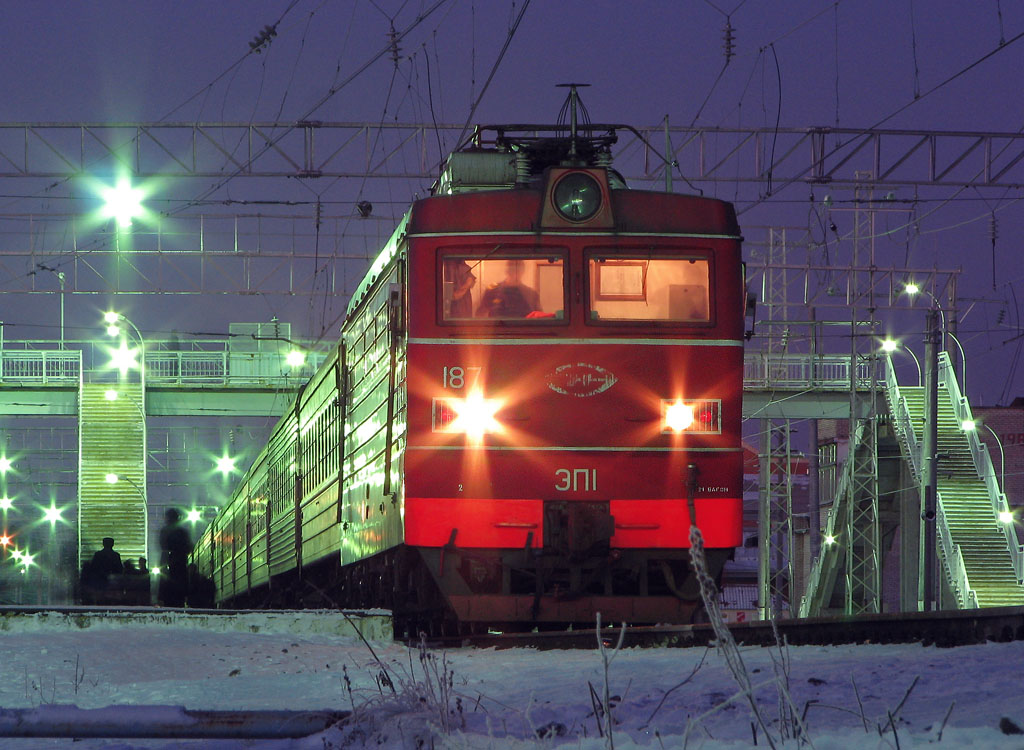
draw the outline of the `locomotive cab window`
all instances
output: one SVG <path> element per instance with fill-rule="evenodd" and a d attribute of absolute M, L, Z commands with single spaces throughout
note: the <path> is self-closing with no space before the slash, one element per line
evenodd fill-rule
<path fill-rule="evenodd" d="M 562 254 L 522 254 L 499 256 L 492 253 L 484 257 L 465 254 L 445 254 L 441 256 L 441 277 L 440 298 L 443 321 L 464 323 L 500 320 L 534 323 L 560 321 L 565 319 L 564 260 Z"/>
<path fill-rule="evenodd" d="M 595 254 L 588 257 L 589 289 L 589 319 L 593 321 L 645 321 L 675 323 L 707 323 L 711 322 L 710 265 L 708 259 L 677 257 L 660 257 L 649 254 Z"/>

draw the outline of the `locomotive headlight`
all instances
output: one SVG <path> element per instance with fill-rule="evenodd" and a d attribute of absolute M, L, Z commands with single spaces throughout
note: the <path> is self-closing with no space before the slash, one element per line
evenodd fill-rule
<path fill-rule="evenodd" d="M 661 401 L 661 433 L 682 433 L 721 434 L 721 400 L 702 398 L 685 400 L 678 398 Z"/>
<path fill-rule="evenodd" d="M 476 442 L 480 441 L 484 434 L 502 432 L 504 427 L 496 420 L 495 415 L 502 406 L 502 400 L 484 397 L 481 391 L 473 390 L 464 398 L 449 398 L 435 399 L 433 407 L 433 432 L 463 433 Z"/>
<path fill-rule="evenodd" d="M 671 431 L 678 432 L 684 431 L 693 425 L 694 421 L 694 411 L 693 407 L 680 401 L 669 403 L 667 402 L 663 403 L 663 423 L 664 427 Z"/>
<path fill-rule="evenodd" d="M 555 186 L 553 192 L 553 198 L 556 209 L 566 219 L 576 222 L 584 221 L 591 218 L 598 210 L 601 204 L 601 190 L 596 180 L 587 174 L 580 172 L 571 172 L 561 179 Z"/>

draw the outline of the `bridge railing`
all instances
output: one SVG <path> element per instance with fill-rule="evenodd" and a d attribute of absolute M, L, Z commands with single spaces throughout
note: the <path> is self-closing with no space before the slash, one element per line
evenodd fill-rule
<path fill-rule="evenodd" d="M 1024 547 L 1018 542 L 1013 522 L 1005 523 L 999 520 L 1001 512 L 1009 514 L 1010 510 L 1004 490 L 999 487 L 994 466 L 987 448 L 980 440 L 977 429 L 966 429 L 965 433 L 977 473 L 984 483 L 993 511 L 992 522 L 1002 529 L 1009 550 L 1018 582 L 1024 582 Z M 946 352 L 940 354 L 939 377 L 939 386 L 946 386 L 959 425 L 974 423 L 974 417 L 966 397 L 961 394 L 952 365 Z"/>
<path fill-rule="evenodd" d="M 857 427 L 854 437 L 850 444 L 848 457 L 839 476 L 832 503 L 828 510 L 822 547 L 817 558 L 812 566 L 805 593 L 801 598 L 799 616 L 803 618 L 820 615 L 827 603 L 822 598 L 826 593 L 822 588 L 824 575 L 835 576 L 838 568 L 838 560 L 841 550 L 837 543 L 844 530 L 848 529 L 851 509 L 850 494 L 855 466 L 854 456 L 863 439 L 864 426 L 861 422 Z"/>
<path fill-rule="evenodd" d="M 174 344 L 174 350 L 161 345 L 166 342 L 146 342 L 145 363 L 147 385 L 161 387 L 186 387 L 203 385 L 250 387 L 294 388 L 307 380 L 326 358 L 323 352 L 307 352 L 305 364 L 295 367 L 288 365 L 280 351 L 234 351 L 227 340 L 203 340 L 189 344 Z M 42 342 L 22 341 L 7 341 L 0 349 L 0 383 L 21 386 L 77 386 L 83 373 L 108 371 L 109 356 L 105 346 L 93 341 L 68 341 L 64 349 L 39 347 Z"/>
<path fill-rule="evenodd" d="M 752 351 L 746 351 L 744 357 L 744 388 L 749 389 L 791 389 L 850 390 L 851 357 L 847 355 L 829 355 L 805 353 L 791 354 L 780 354 Z M 871 360 L 863 360 L 858 362 L 855 372 L 859 388 L 869 388 L 871 375 Z"/>
<path fill-rule="evenodd" d="M 906 450 L 912 475 L 920 484 L 923 459 L 923 445 L 916 433 L 905 398 L 900 392 L 891 358 L 887 358 L 885 373 L 886 392 L 893 415 L 893 426 Z M 937 511 L 936 526 L 939 544 L 960 609 L 978 608 L 977 595 L 970 584 L 960 547 L 953 542 L 945 516 L 941 494 L 936 490 L 936 503 Z M 948 380 L 959 395 L 948 354 L 942 351 L 939 355 L 939 384 L 950 386 Z M 948 390 L 951 398 L 954 390 Z"/>
<path fill-rule="evenodd" d="M 82 351 L 66 350 L 17 350 L 9 351 L 3 350 L 0 359 L 0 383 L 77 386 L 82 372 Z"/>

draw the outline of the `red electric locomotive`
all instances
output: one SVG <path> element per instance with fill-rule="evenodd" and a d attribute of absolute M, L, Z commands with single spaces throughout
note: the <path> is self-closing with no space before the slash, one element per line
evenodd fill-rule
<path fill-rule="evenodd" d="M 198 544 L 194 559 L 217 582 L 220 602 L 391 607 L 401 627 L 543 627 L 603 619 L 641 623 L 690 621 L 700 598 L 688 563 L 689 491 L 714 574 L 742 541 L 741 413 L 744 291 L 738 225 L 732 205 L 716 199 L 629 189 L 609 164 L 616 126 L 478 128 L 470 146 L 451 155 L 431 197 L 415 202 L 352 298 L 339 347 L 303 391 L 232 500 Z"/>

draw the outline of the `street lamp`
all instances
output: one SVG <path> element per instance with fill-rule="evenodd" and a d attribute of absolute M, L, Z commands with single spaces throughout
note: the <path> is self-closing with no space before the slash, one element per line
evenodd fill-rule
<path fill-rule="evenodd" d="M 966 396 L 966 359 L 965 352 L 961 343 L 957 337 L 952 332 L 948 330 L 943 309 L 934 295 L 913 282 L 910 282 L 904 285 L 904 291 L 912 298 L 919 293 L 926 294 L 932 301 L 932 305 L 931 310 L 938 314 L 941 324 L 941 329 L 942 335 L 947 336 L 953 340 L 956 345 L 960 355 L 961 367 L 961 380 L 960 385 L 962 394 Z"/>
<path fill-rule="evenodd" d="M 984 423 L 978 420 L 964 420 L 960 426 L 966 431 L 974 431 L 980 426 L 988 430 L 995 440 L 999 449 L 1000 459 L 1000 491 L 1005 494 L 1005 452 L 1001 440 L 991 427 Z"/>
<path fill-rule="evenodd" d="M 100 187 L 100 192 L 104 200 L 102 214 L 107 217 L 115 219 L 119 228 L 127 228 L 131 226 L 133 218 L 142 217 L 145 212 L 142 202 L 146 193 L 141 189 L 132 186 L 130 179 L 126 176 L 121 176 L 113 187 Z"/>
<path fill-rule="evenodd" d="M 922 372 L 920 362 L 912 350 L 908 346 L 901 349 L 897 341 L 890 338 L 888 338 L 882 341 L 881 347 L 882 351 L 888 354 L 897 351 L 905 352 L 910 355 L 915 363 L 917 369 L 918 379 L 917 383 L 919 387 L 922 383 Z"/>
<path fill-rule="evenodd" d="M 127 347 L 123 339 L 120 348 L 112 352 L 112 366 L 120 370 L 123 376 L 130 369 L 138 366 L 140 373 L 140 383 L 145 390 L 145 340 L 139 329 L 124 315 L 115 311 L 109 311 L 104 314 L 103 319 L 107 325 L 107 335 L 116 336 L 120 334 L 122 330 L 119 324 L 123 323 L 133 331 L 138 338 L 139 344 L 139 361 L 135 362 L 135 352 Z"/>
<path fill-rule="evenodd" d="M 109 484 L 114 485 L 123 480 L 135 489 L 142 501 L 143 518 L 142 527 L 144 531 L 143 548 L 144 556 L 149 558 L 149 549 L 148 545 L 149 539 L 148 504 L 147 496 L 144 488 L 139 486 L 136 482 L 129 477 L 112 472 L 105 474 L 104 480 Z"/>

